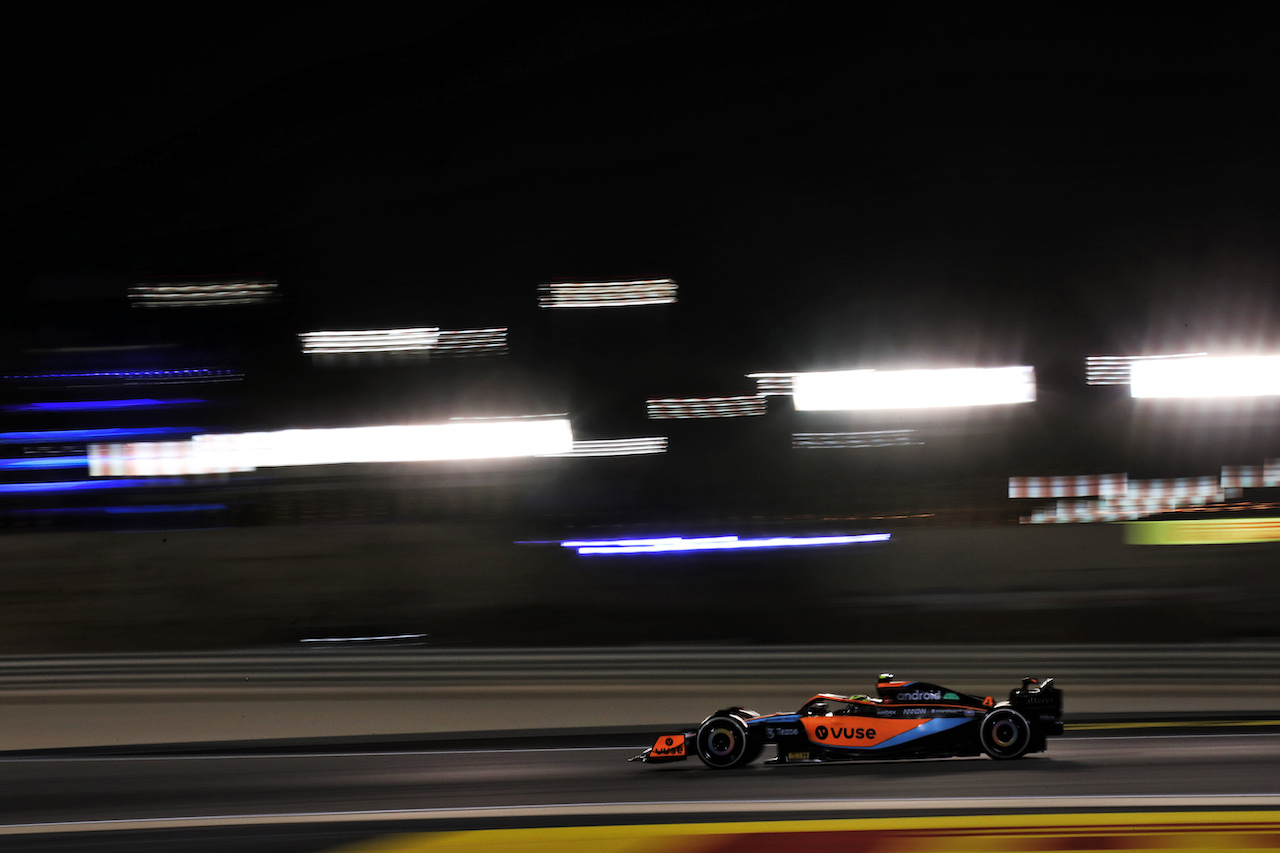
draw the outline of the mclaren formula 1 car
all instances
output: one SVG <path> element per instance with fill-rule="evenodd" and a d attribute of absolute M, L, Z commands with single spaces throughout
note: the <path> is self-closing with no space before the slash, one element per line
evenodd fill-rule
<path fill-rule="evenodd" d="M 923 758 L 987 755 L 995 759 L 1013 759 L 1046 749 L 1047 737 L 1062 734 L 1062 694 L 1049 679 L 1024 678 L 1021 687 L 1013 689 L 1005 701 L 963 693 L 929 683 L 897 679 L 889 673 L 879 676 L 876 696 L 817 694 L 796 712 L 761 715 L 737 706 L 721 710 L 706 718 L 696 729 L 659 736 L 653 746 L 630 760 L 657 763 L 684 761 L 693 752 L 709 767 L 719 769 L 742 767 L 756 759 L 767 745 L 777 745 L 777 756 L 770 763 L 824 762 L 856 759 Z"/>

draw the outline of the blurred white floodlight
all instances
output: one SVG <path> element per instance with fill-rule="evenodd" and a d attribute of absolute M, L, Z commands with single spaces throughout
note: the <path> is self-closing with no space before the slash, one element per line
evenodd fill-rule
<path fill-rule="evenodd" d="M 573 443 L 569 420 L 560 419 L 514 419 L 458 422 L 445 424 L 324 429 L 300 429 L 244 434 L 198 436 L 192 441 L 215 457 L 228 455 L 242 465 L 256 467 L 303 466 L 354 463 L 385 463 L 520 457 L 571 451 Z"/>
<path fill-rule="evenodd" d="M 876 410 L 963 407 L 1033 402 L 1036 397 L 1034 368 L 1029 366 L 1011 366 L 996 368 L 963 368 L 924 370 L 881 370 L 869 369 L 793 374 L 793 396 L 796 411 Z"/>
<path fill-rule="evenodd" d="M 411 352 L 428 350 L 435 346 L 440 336 L 440 329 L 433 327 L 368 330 L 322 331 L 300 333 L 303 353 L 310 355 Z"/>
<path fill-rule="evenodd" d="M 143 443 L 95 446 L 90 454 L 91 475 L 112 476 L 143 470 L 177 470 L 192 474 L 249 471 L 259 468 L 359 463 L 387 463 L 506 458 L 559 454 L 573 451 L 574 445 L 569 420 L 560 418 L 519 418 L 448 422 L 444 424 L 322 429 L 295 429 L 270 432 L 198 435 L 186 443 L 169 443 L 158 449 Z"/>
<path fill-rule="evenodd" d="M 540 286 L 539 305 L 543 308 L 594 308 L 627 307 L 675 303 L 677 291 L 676 281 L 668 278 L 627 281 L 600 282 L 553 283 Z"/>
<path fill-rule="evenodd" d="M 1270 396 L 1280 395 L 1280 356 L 1241 356 L 1219 357 L 1201 356 L 1192 358 L 1137 362 L 1132 365 L 1130 387 L 1133 398 L 1220 398 Z"/>
<path fill-rule="evenodd" d="M 274 297 L 277 286 L 276 280 L 262 278 L 230 278 L 213 280 L 164 282 L 140 284 L 129 287 L 128 293 L 132 306 L 142 308 L 204 307 L 249 304 L 265 302 Z"/>
<path fill-rule="evenodd" d="M 1182 359 L 1206 356 L 1207 352 L 1143 356 L 1090 356 L 1086 358 L 1086 380 L 1088 385 L 1125 385 L 1130 384 L 1133 364 L 1145 361 L 1168 359 Z"/>
<path fill-rule="evenodd" d="M 746 396 L 691 398 L 671 398 L 651 399 L 646 402 L 648 419 L 683 419 L 726 418 L 767 415 L 767 401 L 763 396 L 757 395 Z"/>

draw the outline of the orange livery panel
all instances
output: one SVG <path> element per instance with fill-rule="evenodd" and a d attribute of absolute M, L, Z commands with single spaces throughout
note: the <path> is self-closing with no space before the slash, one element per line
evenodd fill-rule
<path fill-rule="evenodd" d="M 649 754 L 648 760 L 652 761 L 666 759 L 686 759 L 686 739 L 684 734 L 669 735 L 659 736 Z"/>
<path fill-rule="evenodd" d="M 930 718 L 895 719 L 840 715 L 807 717 L 802 720 L 807 736 L 813 743 L 825 746 L 847 748 L 868 748 L 877 746 L 899 735 L 912 730 L 927 722 Z"/>

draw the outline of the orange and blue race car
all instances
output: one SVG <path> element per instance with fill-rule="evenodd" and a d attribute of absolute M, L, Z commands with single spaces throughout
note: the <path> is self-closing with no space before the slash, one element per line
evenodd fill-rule
<path fill-rule="evenodd" d="M 1042 683 L 1029 676 L 1002 701 L 960 692 L 922 681 L 900 680 L 888 673 L 879 676 L 876 696 L 817 694 L 796 712 L 763 715 L 735 706 L 712 713 L 694 730 L 661 735 L 652 746 L 630 760 L 651 763 L 682 761 L 694 753 L 710 768 L 727 769 L 745 766 L 760 756 L 766 745 L 777 745 L 777 756 L 768 763 L 813 763 L 862 759 L 926 758 L 987 755 L 995 759 L 1013 759 L 1047 749 L 1047 737 L 1063 734 L 1062 693 L 1049 678 Z"/>

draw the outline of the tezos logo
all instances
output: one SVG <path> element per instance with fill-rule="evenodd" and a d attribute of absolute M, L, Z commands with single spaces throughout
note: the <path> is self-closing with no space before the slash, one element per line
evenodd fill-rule
<path fill-rule="evenodd" d="M 898 701 L 936 701 L 941 700 L 942 696 L 940 691 L 917 691 L 901 692 L 895 695 Z"/>

